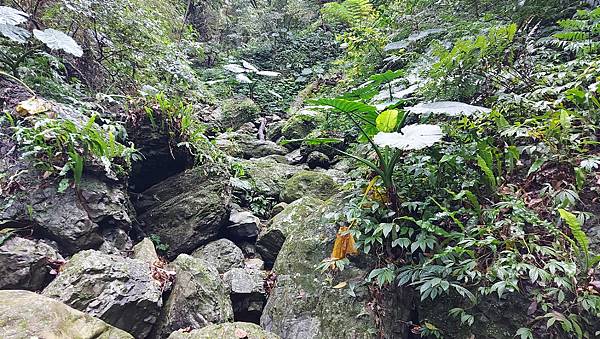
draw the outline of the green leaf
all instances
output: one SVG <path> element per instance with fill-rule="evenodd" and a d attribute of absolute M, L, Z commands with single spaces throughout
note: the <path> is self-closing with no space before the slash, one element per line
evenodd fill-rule
<path fill-rule="evenodd" d="M 376 74 L 372 75 L 369 79 L 379 84 L 389 82 L 403 76 L 406 73 L 402 70 L 393 71 L 389 70 L 384 73 Z"/>
<path fill-rule="evenodd" d="M 520 336 L 520 339 L 533 339 L 533 334 L 531 330 L 531 329 L 523 327 L 518 329 L 515 336 Z"/>
<path fill-rule="evenodd" d="M 558 209 L 561 219 L 563 219 L 569 227 L 573 236 L 582 250 L 586 256 L 589 256 L 589 240 L 585 232 L 582 230 L 580 221 L 578 219 L 574 214 L 563 209 Z"/>
<path fill-rule="evenodd" d="M 30 36 L 31 36 L 30 32 L 23 28 L 16 26 L 5 24 L 0 24 L 0 34 L 18 43 L 25 43 Z"/>
<path fill-rule="evenodd" d="M 33 33 L 36 38 L 44 43 L 45 45 L 54 50 L 59 49 L 71 54 L 77 57 L 81 57 L 83 54 L 83 50 L 75 40 L 69 36 L 62 32 L 54 29 L 49 28 L 42 31 L 38 30 L 34 30 Z"/>
<path fill-rule="evenodd" d="M 478 155 L 477 161 L 480 168 L 484 173 L 486 177 L 489 184 L 492 188 L 496 187 L 497 184 L 495 176 L 492 170 L 489 168 L 487 163 L 483 157 L 479 156 Z"/>
<path fill-rule="evenodd" d="M 544 164 L 546 160 L 547 159 L 541 158 L 535 161 L 530 168 L 527 174 L 527 176 L 531 175 L 531 174 L 536 172 L 541 169 L 541 168 Z"/>
<path fill-rule="evenodd" d="M 69 185 L 69 181 L 67 178 L 63 178 L 59 183 L 57 191 L 59 193 L 63 193 L 65 192 Z"/>
<path fill-rule="evenodd" d="M 0 25 L 17 25 L 26 22 L 29 16 L 28 14 L 19 10 L 9 7 L 4 6 L 0 6 Z"/>
<path fill-rule="evenodd" d="M 377 115 L 376 121 L 377 129 L 382 132 L 391 132 L 395 130 L 398 122 L 398 117 L 399 113 L 398 110 L 387 110 Z"/>
<path fill-rule="evenodd" d="M 368 105 L 360 102 L 343 99 L 336 99 L 322 98 L 324 99 L 315 100 L 310 103 L 318 105 L 330 106 L 342 112 L 347 113 L 376 113 L 377 111 L 375 106 Z"/>

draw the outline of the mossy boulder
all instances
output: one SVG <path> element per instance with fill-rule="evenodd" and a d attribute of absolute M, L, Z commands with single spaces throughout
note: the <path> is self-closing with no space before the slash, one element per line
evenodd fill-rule
<path fill-rule="evenodd" d="M 110 255 L 92 250 L 87 250 L 75 254 L 63 267 L 60 273 L 43 291 L 44 295 L 58 300 L 74 308 L 101 319 L 114 326 L 122 329 L 139 338 L 146 337 L 157 319 L 162 303 L 162 291 L 160 282 L 153 279 L 149 263 L 134 259 L 126 258 L 116 255 Z"/>
<path fill-rule="evenodd" d="M 220 231 L 228 223 L 229 205 L 231 197 L 231 190 L 229 184 L 229 175 L 227 171 L 215 166 L 215 168 L 201 167 L 196 167 L 168 179 L 154 186 L 143 192 L 135 203 L 139 215 L 138 220 L 144 224 L 145 231 L 149 234 L 156 234 L 162 243 L 168 245 L 167 257 L 174 258 L 181 253 L 188 253 L 216 238 Z"/>
<path fill-rule="evenodd" d="M 233 323 L 228 323 L 211 325 L 200 329 L 193 330 L 189 332 L 178 331 L 171 334 L 168 339 L 237 339 L 243 338 L 248 339 L 279 339 L 279 336 L 264 330 L 256 324 L 243 322 L 235 322 Z"/>
<path fill-rule="evenodd" d="M 283 189 L 281 192 L 281 200 L 288 203 L 292 202 L 303 197 L 310 196 L 325 200 L 335 194 L 338 190 L 338 186 L 330 176 L 322 172 L 317 172 L 304 170 L 297 173 L 288 180 L 287 180 Z"/>
<path fill-rule="evenodd" d="M 17 290 L 7 291 L 0 291 L 0 337 L 15 339 L 48 338 L 106 339 L 133 339 L 134 337 L 124 331 L 109 325 L 103 321 L 68 306 L 58 301 L 33 292 Z"/>
<path fill-rule="evenodd" d="M 273 271 L 277 276 L 276 286 L 271 292 L 261 318 L 261 327 L 284 338 L 375 338 L 376 322 L 369 309 L 370 295 L 364 280 L 369 271 L 369 267 L 355 260 L 342 271 L 330 278 L 315 269 L 319 263 L 330 255 L 338 227 L 332 220 L 341 210 L 341 199 L 332 199 L 318 207 L 312 209 L 308 216 L 296 222 L 288 234 L 274 265 Z M 340 281 L 353 286 L 352 293 L 343 288 L 334 288 Z"/>
<path fill-rule="evenodd" d="M 274 159 L 270 158 L 259 158 L 248 160 L 232 160 L 236 165 L 243 169 L 243 173 L 239 178 L 235 178 L 234 189 L 234 194 L 239 200 L 244 200 L 247 195 L 253 195 L 271 198 L 278 199 L 281 192 L 287 180 L 302 169 L 301 167 L 284 164 L 278 162 Z"/>
<path fill-rule="evenodd" d="M 286 206 L 281 212 L 274 216 L 266 227 L 262 229 L 257 239 L 256 245 L 257 249 L 267 266 L 272 266 L 276 258 L 288 235 L 297 227 L 303 223 L 305 219 L 312 215 L 315 209 L 323 204 L 322 200 L 312 197 L 306 197 L 293 202 Z"/>
<path fill-rule="evenodd" d="M 227 289 L 216 268 L 205 261 L 182 253 L 168 267 L 176 272 L 176 279 L 169 297 L 164 306 L 155 329 L 156 338 L 165 338 L 172 332 L 186 327 L 199 328 L 212 324 L 233 321 L 233 312 L 231 302 Z"/>
<path fill-rule="evenodd" d="M 271 155 L 284 155 L 289 151 L 284 147 L 279 145 L 272 141 L 266 140 L 260 140 L 254 135 L 245 134 L 234 132 L 225 132 L 216 137 L 216 146 L 225 153 L 234 157 L 247 159 L 254 158 L 259 158 Z"/>
<path fill-rule="evenodd" d="M 193 257 L 204 260 L 215 267 L 219 273 L 224 273 L 233 268 L 242 268 L 244 265 L 244 255 L 241 249 L 230 240 L 226 239 L 219 239 L 208 244 L 196 250 L 192 254 Z"/>
<path fill-rule="evenodd" d="M 302 139 L 311 133 L 317 126 L 317 114 L 314 112 L 304 110 L 292 115 L 281 128 L 281 134 L 286 140 Z"/>
<path fill-rule="evenodd" d="M 58 183 L 45 182 L 42 178 L 32 176 L 28 178 L 20 178 L 28 185 L 26 193 L 0 197 L 0 222 L 9 227 L 13 224 L 35 224 L 37 231 L 48 239 L 55 241 L 62 253 L 69 255 L 81 250 L 98 248 L 104 241 L 102 234 L 102 229 L 115 228 L 130 230 L 132 223 L 133 209 L 127 193 L 123 185 L 105 182 L 95 177 L 86 176 L 82 178 L 77 191 L 69 187 L 64 193 L 58 193 Z"/>
<path fill-rule="evenodd" d="M 243 99 L 231 99 L 224 101 L 221 107 L 222 123 L 225 128 L 237 129 L 245 123 L 254 121 L 259 117 L 260 109 L 258 105 L 252 100 L 248 98 Z"/>

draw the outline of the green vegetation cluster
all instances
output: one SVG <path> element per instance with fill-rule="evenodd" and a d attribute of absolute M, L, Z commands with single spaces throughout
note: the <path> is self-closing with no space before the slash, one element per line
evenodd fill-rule
<path fill-rule="evenodd" d="M 600 259 L 596 240 L 586 235 L 598 227 L 599 162 L 598 39 L 600 35 L 600 10 L 575 1 L 385 1 L 348 0 L 326 4 L 321 11 L 326 24 L 338 31 L 337 38 L 347 51 L 335 64 L 345 75 L 335 86 L 319 94 L 335 98 L 315 100 L 314 105 L 328 106 L 328 119 L 349 122 L 330 124 L 326 127 L 349 126 L 364 144 L 346 155 L 366 165 L 357 171 L 356 196 L 337 220 L 352 226 L 348 232 L 354 235 L 360 250 L 378 256 L 380 264 L 368 278 L 384 289 L 413 288 L 423 303 L 442 300 L 452 307 L 445 310 L 465 328 L 472 327 L 485 334 L 485 320 L 478 316 L 479 305 L 492 299 L 524 300 L 528 309 L 514 329 L 516 338 L 533 338 L 549 335 L 556 337 L 594 338 L 600 335 L 597 319 L 600 314 L 597 265 Z M 414 332 L 437 337 L 459 335 L 455 326 L 434 318 L 413 325 Z M 326 261 L 343 268 L 348 259 Z M 330 138 L 309 140 L 313 143 L 330 143 Z"/>
<path fill-rule="evenodd" d="M 600 336 L 600 275 L 597 271 L 599 240 L 587 235 L 600 227 L 600 102 L 597 95 L 600 81 L 600 9 L 565 0 L 386 0 L 302 1 L 298 0 L 248 1 L 112 0 L 0 1 L 0 6 L 20 11 L 12 22 L 0 22 L 0 85 L 26 83 L 31 92 L 24 96 L 44 97 L 53 104 L 42 103 L 16 117 L 4 111 L 0 133 L 10 133 L 26 156 L 48 175 L 60 178 L 62 190 L 78 183 L 84 171 L 99 165 L 107 175 L 118 179 L 139 156 L 123 128 L 146 120 L 173 140 L 172 146 L 187 149 L 199 162 L 214 161 L 222 157 L 209 141 L 208 112 L 219 105 L 230 130 L 268 114 L 286 115 L 309 104 L 325 111 L 318 137 L 303 142 L 309 145 L 336 145 L 339 135 L 350 135 L 356 143 L 349 150 L 336 152 L 358 161 L 352 183 L 353 199 L 334 220 L 349 225 L 360 251 L 376 256 L 378 264 L 367 279 L 383 290 L 412 288 L 423 302 L 433 301 L 451 305 L 445 312 L 457 318 L 461 328 L 486 326 L 477 314 L 479 305 L 493 298 L 514 298 L 527 301 L 526 316 L 513 325 L 516 338 L 535 338 L 546 332 L 555 337 L 593 338 Z M 409 326 L 422 337 L 453 337 L 456 327 L 432 318 Z M 39 32 L 62 32 L 58 45 L 49 44 Z M 337 268 L 345 267 L 349 259 L 335 261 Z"/>

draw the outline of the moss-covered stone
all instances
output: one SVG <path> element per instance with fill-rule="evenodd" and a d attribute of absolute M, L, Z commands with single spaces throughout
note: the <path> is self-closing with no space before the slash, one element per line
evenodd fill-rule
<path fill-rule="evenodd" d="M 133 336 L 102 321 L 50 298 L 32 292 L 15 290 L 11 291 L 0 291 L 0 338 L 20 339 L 41 338 L 66 338 L 89 339 L 133 339 Z"/>
<path fill-rule="evenodd" d="M 160 241 L 168 245 L 167 256 L 172 259 L 181 253 L 188 253 L 215 238 L 227 222 L 231 195 L 231 190 L 229 184 L 229 174 L 224 170 L 212 171 L 208 168 L 196 167 L 168 179 L 144 191 L 136 203 L 136 208 L 140 214 L 138 220 L 143 223 L 148 234 L 155 234 L 160 237 Z"/>
<path fill-rule="evenodd" d="M 243 169 L 243 175 L 236 181 L 239 181 L 237 185 L 234 185 L 234 194 L 241 199 L 248 194 L 273 198 L 278 198 L 287 180 L 302 168 L 299 167 L 280 163 L 271 158 L 257 158 L 259 159 L 243 160 L 238 161 L 235 163 Z"/>
<path fill-rule="evenodd" d="M 233 311 L 227 290 L 216 268 L 205 261 L 182 253 L 170 266 L 176 273 L 176 280 L 168 300 L 165 304 L 154 331 L 157 338 L 165 338 L 172 332 L 182 328 L 200 328 L 215 323 L 221 323 L 233 320 Z"/>
<path fill-rule="evenodd" d="M 330 197 L 338 191 L 338 186 L 332 178 L 324 173 L 304 170 L 297 173 L 286 182 L 281 194 L 281 200 L 288 203 L 292 202 L 300 198 L 308 196 L 316 197 L 325 200 Z"/>
<path fill-rule="evenodd" d="M 277 275 L 276 287 L 272 290 L 261 318 L 261 326 L 285 338 L 375 338 L 375 319 L 369 311 L 368 303 L 370 298 L 368 288 L 364 285 L 364 280 L 369 271 L 367 267 L 360 267 L 353 263 L 335 277 L 334 284 L 343 280 L 355 286 L 353 290 L 355 297 L 349 295 L 347 290 L 333 288 L 331 284 L 326 282 L 327 277 L 315 269 L 318 264 L 330 255 L 338 226 L 330 221 L 334 214 L 341 210 L 340 199 L 331 199 L 320 207 L 312 209 L 309 215 L 294 224 L 293 231 L 289 233 L 277 258 L 273 270 Z"/>
<path fill-rule="evenodd" d="M 312 131 L 317 127 L 317 118 L 315 112 L 305 111 L 300 111 L 290 117 L 281 129 L 281 134 L 285 139 L 289 140 L 300 139 L 304 138 Z"/>
<path fill-rule="evenodd" d="M 280 339 L 277 335 L 268 332 L 264 330 L 259 326 L 255 324 L 242 322 L 235 322 L 233 323 L 228 323 L 211 325 L 200 329 L 193 330 L 189 332 L 178 331 L 171 334 L 167 339 L 238 339 L 242 338 L 251 339 Z"/>
<path fill-rule="evenodd" d="M 222 122 L 224 127 L 236 129 L 248 122 L 252 122 L 259 117 L 260 109 L 258 105 L 252 100 L 248 98 L 243 99 L 230 99 L 225 101 L 221 106 L 222 112 Z"/>
<path fill-rule="evenodd" d="M 286 206 L 282 211 L 272 218 L 267 227 L 262 229 L 258 237 L 256 245 L 258 250 L 267 266 L 272 266 L 287 236 L 303 223 L 303 221 L 311 215 L 315 209 L 323 204 L 322 200 L 312 197 L 305 197 L 294 202 Z"/>

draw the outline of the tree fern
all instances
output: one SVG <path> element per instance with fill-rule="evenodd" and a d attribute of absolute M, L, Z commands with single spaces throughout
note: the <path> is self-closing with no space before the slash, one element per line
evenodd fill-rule
<path fill-rule="evenodd" d="M 374 15 L 375 11 L 373 6 L 369 0 L 346 0 L 341 3 L 333 2 L 325 4 L 321 12 L 327 21 L 336 22 L 348 25 L 355 25 Z"/>
<path fill-rule="evenodd" d="M 557 46 L 567 51 L 575 53 L 579 55 L 586 54 L 593 54 L 600 51 L 600 41 L 597 40 L 600 38 L 600 7 L 593 10 L 579 10 L 572 19 L 559 20 L 558 24 L 562 30 L 552 35 L 555 40 L 551 41 Z"/>

